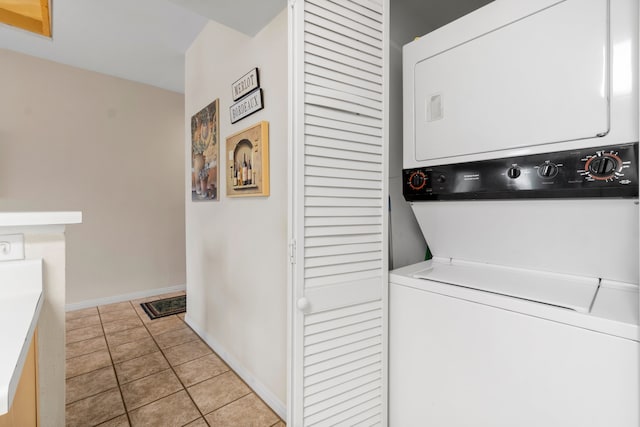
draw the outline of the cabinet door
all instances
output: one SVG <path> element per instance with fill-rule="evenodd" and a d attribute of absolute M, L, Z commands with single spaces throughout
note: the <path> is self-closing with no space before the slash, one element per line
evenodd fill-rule
<path fill-rule="evenodd" d="M 295 426 L 354 425 L 386 425 L 386 382 L 387 204 L 387 148 L 388 0 L 298 0 L 290 2 L 290 53 L 292 96 L 290 148 L 293 169 L 290 230 L 292 252 L 290 326 L 291 368 L 289 390 L 289 424 Z"/>
<path fill-rule="evenodd" d="M 37 334 L 34 334 L 24 365 L 21 377 L 10 410 L 7 414 L 0 416 L 0 427 L 37 427 L 37 393 L 36 348 Z"/>

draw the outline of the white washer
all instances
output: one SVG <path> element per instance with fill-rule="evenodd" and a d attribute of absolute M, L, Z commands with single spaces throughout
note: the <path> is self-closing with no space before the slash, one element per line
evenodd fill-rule
<path fill-rule="evenodd" d="M 390 272 L 389 378 L 389 412 L 391 426 L 598 426 L 637 427 L 640 422 L 638 298 L 638 199 L 597 197 L 573 199 L 439 200 L 412 203 L 421 228 L 436 258 Z M 573 170 L 553 179 L 562 194 L 589 194 L 591 186 L 604 186 L 601 191 L 637 191 L 637 165 L 625 170 L 625 177 L 634 181 L 628 188 L 616 182 L 577 184 L 577 164 L 568 158 L 585 159 L 584 149 L 567 152 L 481 162 L 422 168 L 431 193 L 426 195 L 410 189 L 407 193 L 416 197 L 466 197 L 465 188 L 473 188 L 472 197 L 489 197 L 511 192 L 528 195 L 553 194 L 553 190 L 539 189 L 545 181 L 533 173 L 543 157 Z M 526 190 L 512 188 L 511 180 L 504 171 L 514 162 L 529 179 Z M 491 185 L 463 184 L 469 170 Z M 637 144 L 630 145 L 615 153 L 637 156 Z M 436 183 L 438 175 L 446 177 L 444 184 Z"/>
<path fill-rule="evenodd" d="M 498 0 L 404 47 L 403 56 L 404 100 L 404 190 L 435 259 L 390 272 L 389 318 L 389 420 L 391 426 L 526 426 L 595 426 L 637 427 L 640 423 L 640 394 L 638 304 L 639 217 L 638 212 L 638 1 L 629 0 Z"/>
<path fill-rule="evenodd" d="M 488 427 L 591 426 L 637 427 L 638 423 L 638 365 L 640 346 L 638 342 L 638 286 L 612 282 L 601 283 L 594 304 L 587 313 L 416 277 L 428 267 L 434 276 L 455 277 L 457 267 L 477 272 L 478 276 L 493 275 L 500 267 L 476 265 L 457 265 L 446 259 L 433 260 L 396 270 L 390 274 L 390 314 L 389 401 L 391 426 L 484 426 Z M 540 280 L 543 285 L 550 284 L 544 274 L 519 272 L 507 268 L 503 273 L 512 279 L 514 289 L 524 282 Z M 478 279 L 475 285 L 491 287 L 493 283 Z M 584 283 L 587 293 L 591 292 L 590 283 Z"/>

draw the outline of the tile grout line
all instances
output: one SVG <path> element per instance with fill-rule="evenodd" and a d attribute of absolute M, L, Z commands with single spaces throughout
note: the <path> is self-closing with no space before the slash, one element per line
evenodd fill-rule
<path fill-rule="evenodd" d="M 197 420 L 198 418 L 202 418 L 206 424 L 208 424 L 204 418 L 204 415 L 188 391 L 187 388 L 175 370 L 173 366 L 166 356 L 165 353 L 156 340 L 154 335 L 148 327 L 148 323 L 150 323 L 154 320 L 159 320 L 157 319 L 151 319 L 150 322 L 145 322 L 140 313 L 134 308 L 135 312 L 143 323 L 143 325 L 149 334 L 151 338 L 156 345 L 169 366 L 169 367 L 175 376 L 183 389 L 168 395 L 140 407 L 143 407 L 169 396 L 179 393 L 180 391 L 184 391 L 191 401 L 200 415 L 201 416 L 195 419 L 196 420 L 191 420 L 184 424 L 185 426 L 190 423 Z M 176 315 L 171 315 L 178 319 L 188 327 L 184 321 L 178 317 L 177 313 Z M 202 340 L 196 333 L 197 339 Z M 170 330 L 166 332 L 171 332 Z M 161 333 L 157 335 L 162 335 Z M 167 316 L 166 318 L 171 317 Z M 147 314 L 143 312 L 143 314 Z"/>
<path fill-rule="evenodd" d="M 230 369 L 222 373 L 212 377 L 204 380 L 198 383 L 197 384 L 200 384 L 211 379 L 221 375 L 228 372 L 233 372 L 233 373 L 250 391 L 246 394 L 232 401 L 228 402 L 220 407 L 206 414 L 207 415 L 211 414 L 247 396 L 251 394 L 255 395 L 278 419 L 278 421 L 272 425 L 275 425 L 281 421 L 285 422 L 273 411 L 273 410 L 253 389 L 250 385 L 245 382 L 228 364 L 221 359 L 219 355 L 213 351 L 205 341 L 200 338 L 200 342 L 201 340 L 208 348 L 212 350 L 212 353 L 216 355 L 224 364 L 226 366 Z M 188 363 L 199 358 L 197 358 L 175 366 L 180 366 L 180 365 Z M 186 325 L 190 328 L 188 324 L 183 320 L 185 319 L 179 319 Z M 189 394 L 187 387 L 183 385 L 188 394 L 191 398 L 190 392 Z M 202 414 L 202 412 L 196 403 L 196 407 Z M 182 381 L 176 373 L 176 375 L 181 383 L 182 385 Z M 173 371 L 173 365 L 169 363 L 172 369 Z M 206 356 L 201 356 L 200 358 L 208 356 L 209 355 L 204 355 Z M 196 384 L 192 384 L 191 387 L 195 386 Z M 203 414 L 203 420 L 205 416 L 205 414 Z M 205 418 L 205 421 L 208 425 L 208 423 Z M 194 403 L 196 402 L 191 399 Z M 163 354 L 164 356 L 164 351 Z"/>
<path fill-rule="evenodd" d="M 111 365 L 105 366 L 100 367 L 87 372 L 86 372 L 76 375 L 68 377 L 65 376 L 65 382 L 67 380 L 76 378 L 80 376 L 90 374 L 100 370 L 103 369 L 110 367 L 114 367 L 112 363 Z M 87 353 L 90 354 L 94 354 L 92 353 Z M 101 350 L 99 351 L 103 351 L 105 350 Z M 98 352 L 93 352 L 96 353 Z"/>
<path fill-rule="evenodd" d="M 95 327 L 99 327 L 102 331 L 102 335 L 97 335 L 92 337 L 70 342 L 64 344 L 68 345 L 86 341 L 97 338 L 101 336 L 106 339 L 106 332 L 104 329 L 104 324 L 106 323 L 100 320 L 100 324 L 92 325 L 86 327 L 86 328 Z M 140 326 L 133 326 L 118 331 L 112 332 L 110 330 L 110 334 L 115 334 L 139 327 Z M 118 319 L 111 322 L 106 322 L 108 324 L 116 322 L 125 319 Z M 84 328 L 76 328 L 69 331 L 73 331 L 78 330 Z"/>
<path fill-rule="evenodd" d="M 193 404 L 200 415 L 200 417 L 204 419 L 204 415 L 199 407 L 192 397 L 184 383 L 175 370 L 171 363 L 166 356 L 165 352 L 160 347 L 157 342 L 155 338 L 147 326 L 147 325 L 143 320 L 144 327 L 146 328 L 155 344 L 159 347 L 161 353 L 169 365 L 170 369 L 178 380 L 183 389 Z M 179 319 L 181 322 L 186 323 L 176 315 L 172 315 Z M 190 420 L 186 425 L 196 420 Z M 136 311 L 139 317 L 141 315 Z M 205 423 L 207 423 L 205 419 Z"/>
<path fill-rule="evenodd" d="M 104 349 L 100 349 L 98 350 L 92 351 L 84 354 L 68 358 L 65 359 L 65 362 L 68 361 L 81 357 L 89 355 L 102 351 L 104 351 Z M 75 377 L 79 375 L 74 376 Z M 99 367 L 98 369 L 100 369 Z M 70 378 L 72 378 L 71 376 Z"/>
<path fill-rule="evenodd" d="M 65 406 L 73 404 L 89 398 L 97 396 L 99 394 L 116 389 L 117 387 L 118 389 L 117 385 L 115 386 L 110 388 L 81 398 L 76 400 L 72 402 L 66 402 L 66 395 L 65 398 Z"/>
<path fill-rule="evenodd" d="M 194 333 L 195 337 L 195 338 L 189 340 L 184 342 L 166 347 L 163 349 L 167 349 L 175 347 L 194 341 L 198 340 L 202 340 L 188 325 L 184 324 L 184 328 L 179 328 L 171 330 L 166 331 L 158 334 L 156 335 L 164 335 L 172 332 L 188 330 Z M 158 343 L 158 347 L 163 348 L 159 345 Z M 150 330 L 149 332 L 151 334 L 152 334 Z M 154 339 L 155 341 L 155 336 Z"/>
<path fill-rule="evenodd" d="M 149 377 L 160 373 L 169 370 L 169 368 L 165 368 L 158 371 L 138 378 L 125 382 L 120 383 L 123 385 L 126 385 L 139 380 L 145 379 Z M 138 358 L 147 356 L 157 352 L 153 352 L 139 357 Z M 125 362 L 121 362 L 117 364 L 120 364 Z M 134 359 L 130 359 L 129 361 L 132 360 L 136 360 Z M 115 369 L 115 364 L 114 366 L 114 371 Z"/>
<path fill-rule="evenodd" d="M 98 311 L 97 306 L 95 307 L 88 307 L 91 308 L 95 308 L 96 313 L 90 314 L 85 315 L 76 317 L 69 319 L 66 318 L 66 314 L 69 313 L 73 313 L 74 311 L 65 312 L 65 321 L 72 320 L 74 320 L 88 317 L 93 316 L 96 314 L 98 314 Z"/>
<path fill-rule="evenodd" d="M 217 375 L 199 382 L 197 385 L 228 372 L 232 372 L 250 391 L 250 392 L 232 401 L 228 402 L 220 407 L 206 414 L 207 415 L 211 414 L 251 394 L 255 395 L 259 400 L 279 419 L 274 425 L 281 421 L 284 422 L 262 398 L 254 391 L 252 387 L 248 384 L 214 351 L 209 346 L 206 342 L 200 338 L 201 341 L 211 349 L 213 354 L 215 354 L 229 369 L 226 371 Z M 197 384 L 193 384 L 191 387 L 195 386 Z M 184 319 L 180 319 L 185 323 Z M 189 361 L 182 364 L 189 363 Z M 195 360 L 200 359 L 196 358 Z M 201 357 L 207 357 L 206 356 Z"/>
<path fill-rule="evenodd" d="M 103 323 L 103 324 L 108 325 L 121 321 L 129 320 L 133 317 L 122 317 L 124 318 L 115 319 L 110 321 L 104 322 Z M 130 329 L 132 328 L 127 328 Z M 122 329 L 125 330 L 127 329 Z M 137 313 L 136 314 L 137 316 Z"/>
<path fill-rule="evenodd" d="M 190 388 L 203 383 L 210 380 L 218 377 L 224 374 L 232 371 L 231 369 L 227 369 L 227 370 L 218 374 L 212 376 L 203 380 L 199 381 L 188 386 L 188 388 Z M 196 360 L 200 359 L 199 358 L 197 359 L 193 359 L 192 361 Z M 206 357 L 209 355 L 206 355 L 202 357 Z M 188 363 L 190 362 L 184 362 L 186 363 L 184 364 Z M 177 366 L 181 366 L 182 364 L 181 365 L 177 365 Z"/>
<path fill-rule="evenodd" d="M 65 340 L 65 346 L 68 345 L 77 343 L 81 342 L 86 341 L 100 337 L 102 335 L 98 335 L 87 338 L 84 338 L 76 341 L 66 342 Z M 101 325 L 95 325 L 92 327 L 97 327 L 99 326 L 101 330 L 103 330 L 102 329 Z M 65 327 L 66 329 L 66 324 Z"/>
<path fill-rule="evenodd" d="M 67 378 L 65 373 L 65 381 L 72 378 L 76 378 L 79 376 L 92 373 L 97 371 L 103 369 L 110 367 L 114 373 L 116 380 L 116 387 L 111 388 L 95 394 L 88 396 L 86 396 L 73 402 L 68 403 L 73 404 L 107 391 L 113 390 L 117 388 L 120 394 L 123 405 L 125 412 L 124 414 L 120 414 L 110 419 L 101 421 L 100 424 L 110 421 L 119 417 L 126 414 L 130 426 L 131 422 L 129 411 L 127 406 L 125 402 L 120 381 L 115 368 L 115 362 L 111 353 L 111 349 L 109 345 L 104 327 L 104 323 L 102 320 L 102 314 L 97 305 L 96 310 L 100 323 L 95 325 L 90 325 L 94 327 L 99 327 L 102 332 L 101 334 L 94 337 L 91 337 L 84 340 L 79 340 L 69 344 L 86 341 L 102 337 L 105 341 L 110 360 L 110 365 L 101 367 L 90 371 Z M 136 315 L 136 319 L 142 322 L 142 326 L 144 326 L 146 331 L 150 334 L 150 338 L 155 342 L 157 348 L 160 349 L 148 328 L 146 328 L 146 323 L 141 319 L 139 314 L 133 305 L 132 301 L 127 301 L 127 302 Z M 65 357 L 65 363 L 67 360 L 71 360 L 101 351 L 105 351 L 102 349 L 91 352 L 71 358 L 67 359 Z M 165 359 L 170 368 L 171 366 L 163 352 L 160 352 Z M 113 321 L 107 322 L 105 324 L 109 324 L 123 319 L 117 319 Z M 136 341 L 134 340 L 119 344 L 119 345 L 123 345 Z M 110 312 L 126 311 L 129 309 L 123 309 L 121 310 L 115 310 Z M 129 328 L 124 330 L 115 332 L 118 333 L 134 328 Z M 137 359 L 133 358 L 118 363 L 123 363 L 127 361 Z M 79 318 L 93 316 L 96 314 L 92 314 L 88 315 Z M 149 404 L 161 399 L 156 400 L 147 404 Z M 149 374 L 142 379 L 150 376 Z M 181 382 L 181 384 L 184 389 L 184 385 Z M 67 403 L 65 400 L 65 407 Z M 65 346 L 68 344 L 66 342 Z M 176 393 L 172 393 L 171 395 Z M 165 369 L 168 370 L 169 368 Z M 66 318 L 65 321 L 66 324 Z M 66 401 L 66 395 L 65 398 Z"/>
<path fill-rule="evenodd" d="M 250 391 L 246 394 L 239 397 L 233 400 L 228 402 L 221 406 L 207 413 L 206 415 L 209 415 L 222 409 L 229 405 L 242 399 L 252 394 L 257 394 L 251 388 L 247 386 L 248 387 Z M 241 377 L 240 380 L 242 381 Z"/>
<path fill-rule="evenodd" d="M 127 420 L 130 426 L 132 425 L 127 406 L 123 395 L 122 390 L 118 376 L 115 367 L 115 365 L 109 344 L 107 340 L 105 331 L 104 330 L 104 325 L 102 322 L 102 317 L 98 308 L 101 324 L 100 325 L 103 331 L 104 337 L 107 344 L 107 349 L 112 365 L 113 372 L 115 377 L 118 390 L 120 395 Z"/>
<path fill-rule="evenodd" d="M 176 377 L 182 388 L 178 391 L 174 392 L 134 409 L 137 410 L 142 408 L 165 398 L 180 393 L 183 389 L 201 416 L 186 423 L 185 426 L 201 418 L 207 424 L 209 423 L 204 416 L 212 414 L 231 404 L 252 394 L 257 397 L 269 410 L 273 411 L 255 392 L 245 381 L 241 378 L 214 352 L 184 320 L 176 314 L 169 316 L 163 318 L 175 317 L 186 327 L 169 330 L 155 335 L 161 335 L 183 329 L 187 329 L 195 333 L 195 338 L 176 345 L 164 348 L 160 348 L 155 336 L 150 330 L 149 325 L 155 320 L 161 319 L 152 319 L 148 322 L 145 322 L 141 313 L 136 308 L 133 301 L 127 301 L 139 320 L 142 320 L 142 325 L 149 334 L 152 340 L 168 364 L 169 368 L 161 370 L 160 372 L 170 369 Z M 187 387 L 177 373 L 175 369 L 176 367 L 210 356 L 208 354 L 186 361 L 175 366 L 170 363 L 164 351 L 178 346 L 193 342 L 194 341 L 201 341 L 211 350 L 211 354 L 215 355 L 223 364 L 228 369 L 218 374 L 193 384 L 189 387 L 192 387 L 229 372 L 234 373 L 245 385 L 249 389 L 248 393 L 233 400 L 206 414 L 198 406 L 189 392 Z M 104 329 L 105 322 L 102 321 L 102 314 L 96 306 L 100 321 L 100 326 L 102 330 L 102 336 L 105 340 L 111 361 L 111 367 L 116 377 L 116 382 L 123 404 L 126 416 L 130 426 L 131 422 L 130 412 L 125 402 L 122 392 L 122 385 L 130 383 L 157 374 L 158 372 L 141 377 L 126 383 L 121 383 L 115 367 L 116 364 L 113 358 L 109 344 L 106 338 L 106 333 Z M 157 351 L 118 362 L 119 364 L 147 356 L 156 352 Z M 275 423 L 270 426 L 273 427 L 284 421 L 274 413 L 277 419 Z M 75 403 L 86 398 L 92 397 L 97 394 L 84 397 L 72 403 Z M 108 420 L 102 421 L 102 423 L 110 421 L 121 416 L 122 414 Z M 115 333 L 123 332 L 139 326 L 124 329 Z M 75 342 L 86 341 L 100 337 L 98 336 Z M 109 324 L 121 320 L 120 318 L 106 323 Z M 102 367 L 86 373 L 94 372 L 107 367 Z M 136 340 L 118 344 L 122 345 L 137 341 Z M 86 354 L 91 354 L 102 350 L 97 350 Z M 114 310 L 113 312 L 128 310 L 127 309 L 121 310 Z M 93 316 L 92 314 L 83 317 Z M 76 378 L 78 375 L 70 378 Z M 85 355 L 75 356 L 80 357 Z"/>
<path fill-rule="evenodd" d="M 75 331 L 86 328 L 95 327 L 99 326 L 100 324 L 101 323 L 96 323 L 94 324 L 85 325 L 78 327 L 73 327 L 70 329 L 68 329 L 66 330 L 70 332 Z M 68 321 L 65 320 L 65 328 Z"/>

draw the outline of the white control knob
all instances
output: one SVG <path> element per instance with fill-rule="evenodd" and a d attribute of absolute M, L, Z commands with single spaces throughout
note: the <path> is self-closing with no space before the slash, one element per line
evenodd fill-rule
<path fill-rule="evenodd" d="M 307 298 L 306 297 L 302 297 L 298 299 L 296 303 L 297 307 L 299 310 L 304 312 L 305 311 L 309 308 L 310 304 Z"/>

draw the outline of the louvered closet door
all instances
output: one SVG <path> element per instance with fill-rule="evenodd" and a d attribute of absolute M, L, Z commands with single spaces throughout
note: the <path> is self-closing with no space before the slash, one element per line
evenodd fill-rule
<path fill-rule="evenodd" d="M 291 201 L 292 221 L 290 226 L 292 255 L 291 285 L 291 348 L 289 394 L 289 426 L 387 425 L 386 335 L 387 291 L 387 76 L 388 0 L 291 0 L 290 5 L 291 127 L 290 143 L 292 168 Z"/>

